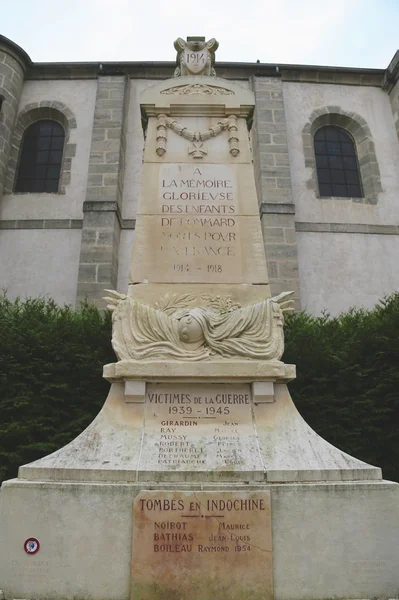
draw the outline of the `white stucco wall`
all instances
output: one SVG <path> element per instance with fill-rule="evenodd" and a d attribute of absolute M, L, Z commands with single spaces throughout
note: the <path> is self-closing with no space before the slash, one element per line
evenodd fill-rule
<path fill-rule="evenodd" d="M 302 308 L 317 316 L 324 310 L 335 315 L 354 306 L 358 307 L 371 308 L 385 295 L 399 290 L 399 270 L 398 266 L 399 248 L 399 236 L 366 234 L 350 234 L 297 232 L 297 241 Z"/>
<path fill-rule="evenodd" d="M 81 230 L 8 230 L 0 231 L 0 288 L 8 290 L 9 298 L 32 296 L 49 296 L 55 299 L 60 304 L 75 304 L 81 235 Z"/>
<path fill-rule="evenodd" d="M 64 103 L 73 113 L 77 122 L 77 127 L 70 130 L 69 142 L 76 144 L 76 155 L 72 160 L 71 182 L 66 187 L 66 194 L 17 194 L 4 196 L 0 208 L 0 219 L 79 219 L 83 217 L 82 207 L 85 197 L 94 113 L 97 85 L 97 80 L 40 80 L 25 82 L 19 108 L 20 112 L 27 104 L 43 101 L 58 101 Z"/>
<path fill-rule="evenodd" d="M 292 187 L 297 221 L 312 222 L 334 222 L 380 224 L 399 223 L 399 146 L 394 125 L 392 111 L 388 95 L 380 89 L 374 87 L 362 86 L 284 82 L 283 87 L 286 115 Z M 346 199 L 338 200 L 316 198 L 315 192 L 308 189 L 306 183 L 311 177 L 311 169 L 305 167 L 302 133 L 303 128 L 308 121 L 313 110 L 327 106 L 338 106 L 344 111 L 356 113 L 364 118 L 371 130 L 380 171 L 383 192 L 379 194 L 378 204 L 374 206 L 354 202 Z"/>

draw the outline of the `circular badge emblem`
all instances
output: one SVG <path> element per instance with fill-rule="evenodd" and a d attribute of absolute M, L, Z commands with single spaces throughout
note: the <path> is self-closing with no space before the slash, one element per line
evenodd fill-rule
<path fill-rule="evenodd" d="M 39 551 L 40 547 L 39 539 L 32 537 L 26 540 L 24 544 L 24 549 L 26 553 L 31 554 L 35 554 Z"/>

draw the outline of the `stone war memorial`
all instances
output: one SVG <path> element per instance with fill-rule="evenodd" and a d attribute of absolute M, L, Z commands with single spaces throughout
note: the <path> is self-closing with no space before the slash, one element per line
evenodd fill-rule
<path fill-rule="evenodd" d="M 107 305 L 113 314 L 112 344 L 118 361 L 104 366 L 104 376 L 112 385 L 101 413 L 81 435 L 61 450 L 20 468 L 18 478 L 4 483 L 0 495 L 0 588 L 5 600 L 25 599 L 40 600 L 270 600 L 399 598 L 399 484 L 382 479 L 381 470 L 350 456 L 325 441 L 303 421 L 292 401 L 286 384 L 295 378 L 295 366 L 282 363 L 284 314 L 293 308 L 290 289 L 273 298 L 270 294 L 250 146 L 254 96 L 248 88 L 216 76 L 214 64 L 218 41 L 194 37 L 176 40 L 177 64 L 175 76 L 144 89 L 140 102 L 146 136 L 137 224 L 127 294 L 106 290 Z"/>

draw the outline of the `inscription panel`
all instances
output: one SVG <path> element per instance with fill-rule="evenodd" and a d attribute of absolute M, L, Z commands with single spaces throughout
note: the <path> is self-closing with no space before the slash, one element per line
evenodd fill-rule
<path fill-rule="evenodd" d="M 200 73 L 206 66 L 209 59 L 209 52 L 207 48 L 202 49 L 204 50 L 198 51 L 194 51 L 189 49 L 184 52 L 184 60 L 188 68 L 189 72 L 194 73 Z"/>
<path fill-rule="evenodd" d="M 30 556 L 20 560 L 13 560 L 11 563 L 11 571 L 16 581 L 20 580 L 23 577 L 27 577 L 31 583 L 40 583 L 44 578 L 49 579 L 51 576 L 51 572 L 49 568 L 49 561 L 39 559 L 35 556 Z"/>
<path fill-rule="evenodd" d="M 190 492 L 142 491 L 134 501 L 133 524 L 132 589 L 132 600 L 163 600 L 168 597 L 180 600 L 242 600 L 269 600 L 273 599 L 272 576 L 272 549 L 270 492 Z"/>
<path fill-rule="evenodd" d="M 360 560 L 358 561 L 352 561 L 351 566 L 351 581 L 359 585 L 368 586 L 376 582 L 379 586 L 382 583 L 387 583 L 391 581 L 396 571 L 393 563 L 383 560 Z"/>
<path fill-rule="evenodd" d="M 147 384 L 145 404 L 145 426 L 141 464 L 139 469 L 163 471 L 196 471 L 216 469 L 220 471 L 262 470 L 262 466 L 253 423 L 250 389 L 249 385 L 214 384 L 210 385 L 188 384 Z"/>
<path fill-rule="evenodd" d="M 209 238 L 205 239 L 208 228 L 201 225 L 197 232 L 198 224 L 193 222 L 184 229 L 180 224 L 172 222 L 167 226 L 162 226 L 161 215 L 142 215 L 138 221 L 135 236 L 134 251 L 130 275 L 132 283 L 150 282 L 179 283 L 248 283 L 263 284 L 268 283 L 262 234 L 258 217 L 242 216 L 236 219 L 232 229 L 236 228 L 237 235 L 228 242 L 211 241 L 217 246 L 208 246 Z M 198 243 L 194 244 L 194 232 L 199 234 Z"/>
<path fill-rule="evenodd" d="M 237 185 L 234 167 L 227 165 L 217 165 L 203 164 L 199 165 L 177 164 L 161 165 L 159 172 L 158 193 L 158 209 L 160 213 L 174 215 L 179 214 L 218 216 L 237 214 Z"/>
<path fill-rule="evenodd" d="M 267 279 L 263 240 L 257 208 L 255 188 L 241 170 L 240 185 L 237 181 L 237 167 L 223 164 L 168 164 L 157 165 L 154 173 L 145 168 L 139 212 L 140 217 L 137 222 L 130 277 L 132 283 L 149 282 L 190 283 L 266 283 Z"/>
<path fill-rule="evenodd" d="M 194 281 L 200 276 L 213 281 L 224 281 L 224 275 L 234 266 L 240 270 L 240 239 L 238 221 L 237 187 L 234 168 L 226 165 L 162 165 L 159 174 L 157 211 L 159 215 L 160 236 L 158 250 L 159 256 L 164 262 L 166 257 L 172 275 L 180 275 L 179 281 Z"/>

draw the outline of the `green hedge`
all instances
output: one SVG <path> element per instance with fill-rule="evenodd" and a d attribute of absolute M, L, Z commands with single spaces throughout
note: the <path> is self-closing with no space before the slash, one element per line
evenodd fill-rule
<path fill-rule="evenodd" d="M 3 295 L 0 299 L 0 480 L 16 476 L 18 467 L 58 449 L 75 437 L 91 422 L 103 404 L 109 385 L 102 377 L 102 365 L 115 360 L 110 342 L 111 332 L 111 317 L 84 303 L 79 311 L 57 306 L 52 300 L 34 299 L 11 301 Z M 382 301 L 373 311 L 354 310 L 335 318 L 324 316 L 315 318 L 305 313 L 297 313 L 287 319 L 285 361 L 297 364 L 298 378 L 289 386 L 299 411 L 311 426 L 331 443 L 361 459 L 382 467 L 386 478 L 399 480 L 399 448 L 397 430 L 399 415 L 399 293 Z"/>
<path fill-rule="evenodd" d="M 382 467 L 384 478 L 399 480 L 399 438 L 398 434 L 399 414 L 399 292 L 380 302 L 373 310 L 351 310 L 333 319 L 326 315 L 316 318 L 304 313 L 294 314 L 287 319 L 284 361 L 296 363 L 297 367 L 297 379 L 289 385 L 296 406 L 309 425 L 331 443 L 350 454 L 371 464 Z"/>
<path fill-rule="evenodd" d="M 74 311 L 69 307 L 60 308 L 52 300 L 34 299 L 11 302 L 4 296 L 0 298 L 0 480 L 16 476 L 18 467 L 58 449 L 75 437 L 88 425 L 104 403 L 109 385 L 102 377 L 102 364 L 115 361 L 115 357 L 110 344 L 111 327 L 110 316 L 87 304 L 83 304 L 80 311 Z"/>

